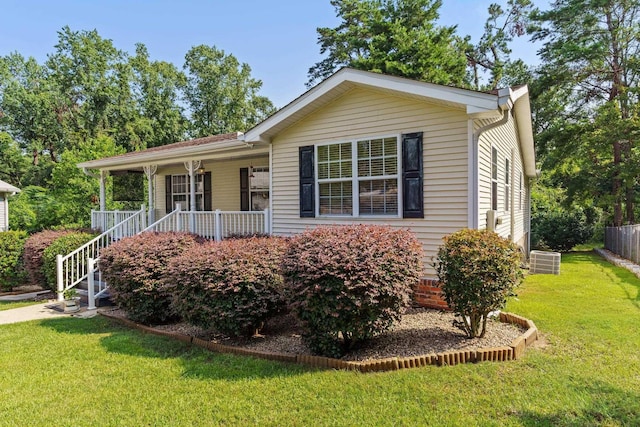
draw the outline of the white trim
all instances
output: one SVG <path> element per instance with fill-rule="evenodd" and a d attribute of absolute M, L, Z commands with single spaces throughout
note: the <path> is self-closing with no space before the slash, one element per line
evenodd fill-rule
<path fill-rule="evenodd" d="M 468 142 L 468 178 L 467 182 L 468 188 L 467 204 L 468 214 L 468 228 L 473 229 L 478 229 L 479 205 L 479 145 L 474 136 L 474 120 L 470 118 L 467 122 Z"/>
<path fill-rule="evenodd" d="M 177 158 L 185 156 L 196 155 L 201 158 L 209 154 L 220 153 L 236 149 L 250 149 L 254 147 L 246 144 L 242 139 L 227 141 L 215 141 L 210 143 L 193 146 L 175 148 L 171 148 L 149 152 L 142 151 L 137 153 L 129 153 L 118 156 L 78 163 L 77 166 L 81 168 L 96 169 L 115 167 L 121 168 L 127 166 L 135 166 L 150 163 L 155 163 L 159 165 L 184 161 L 189 161 L 189 159 L 177 160 Z"/>
<path fill-rule="evenodd" d="M 308 111 L 317 108 L 316 104 L 322 104 L 325 100 L 354 86 L 361 86 L 393 91 L 403 95 L 450 103 L 464 108 L 468 115 L 494 111 L 499 109 L 498 96 L 491 94 L 412 80 L 405 78 L 347 68 L 343 68 L 302 95 L 256 126 L 245 133 L 245 141 L 250 142 L 270 141 L 270 134 L 281 125 L 302 116 Z"/>
<path fill-rule="evenodd" d="M 490 151 L 489 155 L 490 161 L 490 169 L 489 173 L 490 179 L 490 209 L 493 210 L 498 211 L 499 205 L 499 200 L 498 196 L 499 192 L 499 151 L 496 145 L 492 143 L 490 146 Z M 495 163 L 496 171 L 496 178 L 493 177 L 493 170 L 494 164 L 493 155 L 495 149 L 496 157 Z M 493 200 L 495 195 L 495 207 L 494 205 Z M 494 192 L 494 181 L 496 185 Z"/>

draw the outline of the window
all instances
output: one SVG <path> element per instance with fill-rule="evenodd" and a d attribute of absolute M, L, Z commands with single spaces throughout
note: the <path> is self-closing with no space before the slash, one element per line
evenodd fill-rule
<path fill-rule="evenodd" d="M 522 171 L 519 176 L 519 210 L 523 210 L 523 178 Z"/>
<path fill-rule="evenodd" d="M 189 175 L 171 175 L 171 197 L 173 209 L 175 209 L 179 203 L 182 210 L 190 210 L 190 184 Z M 195 188 L 196 200 L 196 209 L 194 210 L 200 211 L 204 210 L 204 174 L 195 174 L 196 182 Z"/>
<path fill-rule="evenodd" d="M 505 181 L 504 179 L 505 184 L 504 188 L 505 194 L 504 200 L 505 204 L 504 209 L 506 212 L 510 211 L 510 192 L 511 188 L 510 183 L 510 164 L 509 159 L 505 159 Z"/>
<path fill-rule="evenodd" d="M 269 207 L 269 167 L 250 167 L 249 172 L 250 209 L 252 211 L 263 211 Z"/>
<path fill-rule="evenodd" d="M 498 153 L 496 148 L 492 146 L 491 151 L 491 210 L 497 210 L 498 206 L 497 194 L 498 190 Z"/>
<path fill-rule="evenodd" d="M 385 138 L 365 139 L 353 142 L 347 142 L 317 146 L 317 163 L 318 209 L 319 215 L 398 215 L 398 139 L 394 137 Z"/>

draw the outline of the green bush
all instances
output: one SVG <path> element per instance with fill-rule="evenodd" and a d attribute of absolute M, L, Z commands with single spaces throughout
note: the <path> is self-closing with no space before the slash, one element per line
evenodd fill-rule
<path fill-rule="evenodd" d="M 520 267 L 521 253 L 517 245 L 493 232 L 479 230 L 463 229 L 443 239 L 445 243 L 439 249 L 435 266 L 445 300 L 451 309 L 463 318 L 459 325 L 470 338 L 485 336 L 487 316 L 490 312 L 504 307 L 507 297 L 511 295 L 523 277 Z"/>
<path fill-rule="evenodd" d="M 96 237 L 96 234 L 81 232 L 72 232 L 61 236 L 55 240 L 44 250 L 42 259 L 43 261 L 42 271 L 45 278 L 46 287 L 57 293 L 57 269 L 56 258 L 58 254 L 66 255 L 75 250 L 89 241 Z M 86 259 L 78 259 L 77 264 L 73 264 L 73 268 L 79 268 L 86 264 Z"/>
<path fill-rule="evenodd" d="M 409 303 L 413 285 L 418 281 L 422 272 L 422 247 L 413 234 L 406 230 L 399 230 L 381 226 L 353 225 L 345 226 L 322 227 L 307 231 L 293 238 L 283 259 L 283 273 L 290 295 L 292 307 L 306 328 L 305 338 L 314 353 L 335 357 L 341 356 L 354 346 L 387 330 L 402 314 Z"/>
<path fill-rule="evenodd" d="M 24 249 L 24 245 L 27 238 L 27 233 L 23 231 L 6 231 L 0 233 L 0 288 L 4 290 L 9 290 L 18 285 L 23 278 L 24 269 L 23 271 L 22 258 Z"/>
<path fill-rule="evenodd" d="M 557 210 L 541 211 L 534 213 L 531 220 L 532 238 L 532 244 L 533 248 L 550 249 L 555 251 L 566 252 L 571 250 L 574 246 L 588 242 L 592 237 L 594 233 L 594 220 L 590 220 L 589 216 L 581 209 L 576 208 L 569 211 L 562 209 Z"/>
<path fill-rule="evenodd" d="M 188 251 L 171 261 L 168 269 L 167 284 L 173 291 L 173 305 L 178 313 L 188 322 L 206 329 L 213 328 L 232 336 L 249 336 L 259 329 L 265 321 L 283 309 L 286 304 L 283 289 L 283 281 L 280 271 L 280 265 L 287 243 L 285 239 L 273 237 L 253 237 L 206 244 Z"/>
<path fill-rule="evenodd" d="M 164 283 L 169 271 L 168 265 L 171 260 L 179 256 L 185 251 L 195 249 L 202 240 L 192 234 L 171 232 L 162 233 L 143 233 L 117 241 L 100 252 L 99 267 L 103 273 L 103 279 L 108 283 L 112 299 L 134 321 L 147 324 L 164 323 L 179 318 L 171 304 L 171 294 Z"/>

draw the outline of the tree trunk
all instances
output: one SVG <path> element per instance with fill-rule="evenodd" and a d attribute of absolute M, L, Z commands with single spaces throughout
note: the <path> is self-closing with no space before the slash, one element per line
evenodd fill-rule
<path fill-rule="evenodd" d="M 621 155 L 621 147 L 620 141 L 613 141 L 614 161 L 614 171 L 612 191 L 614 198 L 614 213 L 613 226 L 621 226 L 623 221 L 622 204 L 621 189 L 622 191 L 622 181 L 620 177 Z"/>

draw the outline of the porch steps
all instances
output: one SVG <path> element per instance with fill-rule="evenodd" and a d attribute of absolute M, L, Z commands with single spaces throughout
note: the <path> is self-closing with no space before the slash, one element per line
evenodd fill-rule
<path fill-rule="evenodd" d="M 76 287 L 80 300 L 82 304 L 88 304 L 88 281 L 83 279 Z M 95 303 L 96 307 L 106 307 L 115 305 L 110 297 L 108 288 L 105 293 L 96 298 Z"/>

